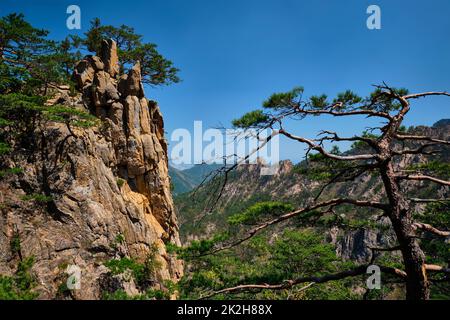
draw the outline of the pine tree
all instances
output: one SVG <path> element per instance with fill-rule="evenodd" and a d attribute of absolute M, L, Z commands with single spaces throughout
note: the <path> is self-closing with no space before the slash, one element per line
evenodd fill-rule
<path fill-rule="evenodd" d="M 138 61 L 140 61 L 142 71 L 142 82 L 153 86 L 166 85 L 179 82 L 180 80 L 177 74 L 179 70 L 173 66 L 173 62 L 165 58 L 158 52 L 156 44 L 143 42 L 143 37 L 135 32 L 134 28 L 124 25 L 117 27 L 110 25 L 102 25 L 99 18 L 96 18 L 91 21 L 91 28 L 85 33 L 85 37 L 78 38 L 75 40 L 89 51 L 94 52 L 98 55 L 100 54 L 102 40 L 107 39 L 113 39 L 117 45 L 119 58 L 121 65 L 121 72 L 124 73 Z"/>

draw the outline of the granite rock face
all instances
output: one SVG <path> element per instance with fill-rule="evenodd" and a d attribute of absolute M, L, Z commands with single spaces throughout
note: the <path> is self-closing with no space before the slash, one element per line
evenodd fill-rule
<path fill-rule="evenodd" d="M 177 281 L 182 275 L 182 263 L 166 252 L 167 243 L 179 245 L 178 225 L 173 206 L 168 171 L 167 145 L 164 135 L 164 122 L 158 106 L 145 98 L 140 76 L 140 65 L 135 65 L 128 74 L 120 78 L 116 44 L 112 41 L 104 41 L 101 56 L 87 56 L 75 66 L 74 77 L 80 93 L 74 97 L 61 90 L 50 103 L 61 103 L 94 113 L 99 119 L 99 124 L 90 128 L 69 128 L 64 124 L 50 122 L 45 128 L 35 132 L 38 143 L 34 154 L 19 154 L 9 160 L 8 167 L 23 167 L 23 172 L 0 182 L 1 213 L 0 218 L 0 274 L 14 274 L 18 259 L 34 255 L 35 262 L 32 270 L 38 282 L 36 289 L 41 299 L 51 299 L 58 296 L 58 290 L 67 278 L 67 266 L 74 265 L 81 270 L 81 290 L 72 290 L 70 297 L 77 299 L 99 299 L 112 281 L 109 269 L 103 265 L 105 261 L 126 257 L 142 264 L 155 249 L 154 260 L 158 261 L 152 286 L 164 290 L 165 280 Z M 121 289 L 130 294 L 138 294 L 141 289 L 132 281 L 115 277 L 113 290 Z M 15 237 L 20 239 L 20 252 L 12 252 L 10 243 Z M 45 194 L 47 199 L 23 199 L 29 194 Z"/>

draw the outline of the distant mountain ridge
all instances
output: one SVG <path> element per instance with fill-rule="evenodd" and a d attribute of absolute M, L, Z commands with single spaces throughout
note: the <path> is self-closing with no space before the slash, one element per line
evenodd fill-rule
<path fill-rule="evenodd" d="M 442 119 L 433 124 L 434 129 L 435 128 L 438 128 L 443 127 L 450 126 L 450 119 Z"/>
<path fill-rule="evenodd" d="M 183 170 L 178 169 L 173 166 L 169 165 L 169 174 L 171 178 L 172 186 L 172 191 L 174 195 L 179 195 L 191 191 L 202 183 L 203 180 L 213 171 L 218 169 L 223 165 L 215 164 L 203 164 L 199 165 L 196 165 L 190 168 Z"/>

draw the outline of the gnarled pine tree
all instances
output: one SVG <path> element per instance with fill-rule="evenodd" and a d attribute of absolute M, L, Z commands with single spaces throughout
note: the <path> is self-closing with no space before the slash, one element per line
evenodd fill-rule
<path fill-rule="evenodd" d="M 414 300 L 428 299 L 430 295 L 429 273 L 450 273 L 448 267 L 428 263 L 417 236 L 422 232 L 429 232 L 444 240 L 450 236 L 450 231 L 440 230 L 432 225 L 415 220 L 413 204 L 420 202 L 441 202 L 449 199 L 424 199 L 410 198 L 405 189 L 405 181 L 425 181 L 447 187 L 450 182 L 432 175 L 433 169 L 427 175 L 417 168 L 402 168 L 399 160 L 408 155 L 420 155 L 426 157 L 441 153 L 450 146 L 450 141 L 424 135 L 415 135 L 406 133 L 402 124 L 411 107 L 411 100 L 432 96 L 450 96 L 448 92 L 429 92 L 410 94 L 404 89 L 394 89 L 385 84 L 379 87 L 367 98 L 362 98 L 350 91 L 339 94 L 331 103 L 326 95 L 303 98 L 303 88 L 296 88 L 290 92 L 273 94 L 263 105 L 264 110 L 253 111 L 234 121 L 233 125 L 238 128 L 263 130 L 270 129 L 272 132 L 261 145 L 265 145 L 276 134 L 306 145 L 307 154 L 326 164 L 322 169 L 333 173 L 328 181 L 313 200 L 302 207 L 266 220 L 247 230 L 244 236 L 218 244 L 209 250 L 208 254 L 235 247 L 271 226 L 275 225 L 293 218 L 313 213 L 323 215 L 342 205 L 347 205 L 374 210 L 380 212 L 380 216 L 387 217 L 396 236 L 397 245 L 389 248 L 370 248 L 375 251 L 400 251 L 404 266 L 403 270 L 386 266 L 380 266 L 381 271 L 397 278 L 406 285 L 406 298 Z M 285 129 L 284 125 L 287 119 L 302 120 L 310 116 L 328 116 L 339 117 L 365 116 L 380 119 L 379 135 L 367 133 L 350 137 L 343 137 L 333 131 L 322 131 L 318 138 L 311 139 L 296 135 Z M 381 201 L 355 199 L 348 197 L 340 197 L 321 201 L 324 190 L 332 184 L 339 182 L 355 183 L 355 179 L 364 174 L 376 175 L 381 178 L 384 194 Z M 290 279 L 278 284 L 245 284 L 215 292 L 212 294 L 225 294 L 244 290 L 285 289 L 304 283 L 321 283 L 365 274 L 368 265 L 363 265 L 335 274 Z M 329 151 L 325 147 L 325 142 L 349 141 L 361 146 L 352 152 L 342 153 L 335 149 Z M 236 168 L 237 164 L 222 168 L 219 172 L 224 174 L 223 184 L 217 189 L 214 203 L 220 198 L 229 172 Z M 248 159 L 252 154 L 247 154 L 244 160 Z"/>

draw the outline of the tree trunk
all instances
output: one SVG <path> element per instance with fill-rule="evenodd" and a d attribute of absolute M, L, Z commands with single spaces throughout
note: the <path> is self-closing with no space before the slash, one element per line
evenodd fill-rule
<path fill-rule="evenodd" d="M 398 182 L 395 177 L 395 173 L 391 162 L 390 161 L 379 169 L 386 191 L 390 206 L 390 208 L 387 213 L 393 226 L 398 242 L 400 246 L 405 268 L 407 274 L 406 285 L 406 299 L 411 300 L 424 300 L 429 299 L 430 292 L 425 267 L 425 256 L 417 241 L 413 236 L 412 223 L 412 215 L 407 202 L 402 193 Z"/>

